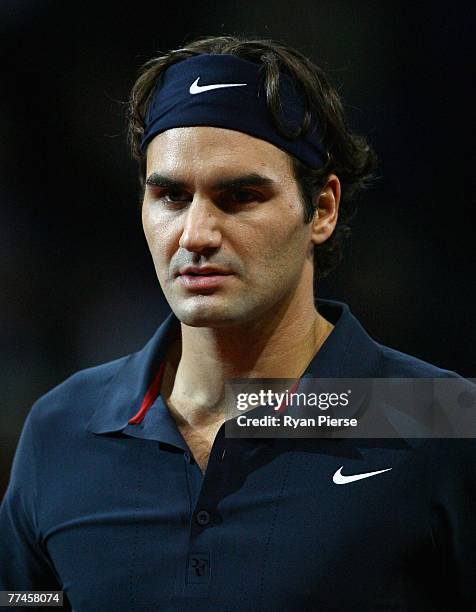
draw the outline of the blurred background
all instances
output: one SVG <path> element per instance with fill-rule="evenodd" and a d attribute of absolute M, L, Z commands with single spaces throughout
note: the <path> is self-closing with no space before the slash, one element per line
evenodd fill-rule
<path fill-rule="evenodd" d="M 375 2 L 348 0 L 321 1 L 189 2 L 134 3 L 3 0 L 0 5 L 0 43 L 3 51 L 0 105 L 0 332 L 0 498 L 5 488 L 15 447 L 27 412 L 38 397 L 76 371 L 137 350 L 146 342 L 166 314 L 165 306 L 140 225 L 137 169 L 128 152 L 125 139 L 125 102 L 140 65 L 159 51 L 176 47 L 197 36 L 216 34 L 244 34 L 275 38 L 293 45 L 324 67 L 344 98 L 351 126 L 367 136 L 381 160 L 379 181 L 361 200 L 352 241 L 344 262 L 319 288 L 320 296 L 347 301 L 374 339 L 469 377 L 475 377 L 474 270 L 474 240 L 471 142 L 472 15 L 455 1 L 440 9 L 437 3 Z"/>

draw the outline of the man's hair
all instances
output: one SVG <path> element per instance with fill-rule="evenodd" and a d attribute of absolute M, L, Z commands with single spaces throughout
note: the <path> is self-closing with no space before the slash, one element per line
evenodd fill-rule
<path fill-rule="evenodd" d="M 218 36 L 198 39 L 180 48 L 151 59 L 143 66 L 139 77 L 132 88 L 128 112 L 128 136 L 133 157 L 139 162 L 141 187 L 144 187 L 146 163 L 146 154 L 141 152 L 140 145 L 144 130 L 144 117 L 158 77 L 170 66 L 187 58 L 205 53 L 216 54 L 229 54 L 261 64 L 265 77 L 266 103 L 276 129 L 287 138 L 296 138 L 305 133 L 316 123 L 327 155 L 324 166 L 317 169 L 311 168 L 290 154 L 295 178 L 299 186 L 304 205 L 304 222 L 309 223 L 314 215 L 316 197 L 326 183 L 328 176 L 334 172 L 339 178 L 342 189 L 338 223 L 329 239 L 315 248 L 315 278 L 324 278 L 342 259 L 344 242 L 350 234 L 349 222 L 353 216 L 355 195 L 370 182 L 377 164 L 376 155 L 363 137 L 351 132 L 347 125 L 341 100 L 336 90 L 332 87 L 323 71 L 298 51 L 284 44 L 270 40 L 232 36 Z M 303 98 L 306 110 L 300 128 L 291 134 L 280 120 L 279 80 L 281 73 L 290 75 Z"/>

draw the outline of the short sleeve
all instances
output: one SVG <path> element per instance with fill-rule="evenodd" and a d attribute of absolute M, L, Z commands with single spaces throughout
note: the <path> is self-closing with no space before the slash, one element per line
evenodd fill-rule
<path fill-rule="evenodd" d="M 433 495 L 432 514 L 432 532 L 437 554 L 438 564 L 440 568 L 442 585 L 448 594 L 452 609 L 465 610 L 476 610 L 476 441 L 472 439 L 434 440 L 432 444 L 436 450 L 429 468 L 436 478 Z"/>
<path fill-rule="evenodd" d="M 16 451 L 12 467 L 10 482 L 0 508 L 0 590 L 62 590 L 57 579 L 47 552 L 42 545 L 37 523 L 38 501 L 37 478 L 37 465 L 31 411 L 25 422 Z"/>

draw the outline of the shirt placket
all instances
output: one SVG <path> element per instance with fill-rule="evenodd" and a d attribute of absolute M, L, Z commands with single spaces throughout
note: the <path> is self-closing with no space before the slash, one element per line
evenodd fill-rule
<path fill-rule="evenodd" d="M 189 496 L 189 525 L 187 549 L 182 570 L 177 577 L 176 594 L 182 597 L 208 597 L 213 576 L 213 529 L 223 520 L 218 512 L 218 507 L 221 497 L 220 476 L 220 465 L 226 453 L 226 441 L 223 435 L 224 430 L 220 429 L 213 444 L 205 473 L 203 475 L 201 470 L 189 451 L 184 452 L 184 460 Z"/>

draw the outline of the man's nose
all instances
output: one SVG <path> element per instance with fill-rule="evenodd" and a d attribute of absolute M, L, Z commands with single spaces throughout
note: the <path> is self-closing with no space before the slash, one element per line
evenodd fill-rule
<path fill-rule="evenodd" d="M 210 200 L 195 194 L 194 198 L 185 214 L 185 219 L 182 234 L 179 243 L 180 247 L 193 252 L 201 252 L 208 249 L 216 249 L 221 245 L 222 237 L 217 216 L 219 212 Z"/>

